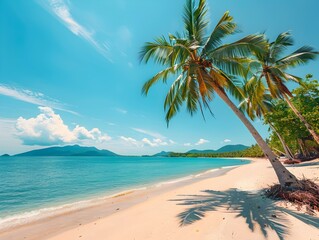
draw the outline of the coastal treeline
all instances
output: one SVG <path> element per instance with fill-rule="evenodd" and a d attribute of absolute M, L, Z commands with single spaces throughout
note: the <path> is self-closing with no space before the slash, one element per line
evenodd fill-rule
<path fill-rule="evenodd" d="M 233 157 L 264 157 L 264 154 L 260 147 L 256 144 L 244 150 L 231 152 L 217 153 L 174 153 L 174 152 L 169 154 L 169 157 L 210 157 L 214 158 Z"/>
<path fill-rule="evenodd" d="M 301 160 L 306 159 L 314 158 L 319 156 L 319 146 L 305 126 L 294 113 L 287 103 L 283 99 L 278 99 L 272 101 L 272 109 L 265 114 L 264 119 L 264 123 L 273 126 L 269 128 L 270 134 L 270 139 L 269 143 L 272 149 L 273 149 L 279 154 L 291 155 L 292 158 Z M 308 74 L 302 82 L 302 85 L 296 88 L 292 92 L 293 96 L 291 101 L 310 125 L 312 126 L 315 132 L 319 132 L 319 84 L 318 80 L 312 79 L 312 75 Z"/>

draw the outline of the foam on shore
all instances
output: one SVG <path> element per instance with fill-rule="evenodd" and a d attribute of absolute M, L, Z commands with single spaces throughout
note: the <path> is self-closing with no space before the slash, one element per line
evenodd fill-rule
<path fill-rule="evenodd" d="M 220 171 L 224 169 L 228 169 L 237 167 L 239 166 L 228 166 L 224 167 L 210 169 L 205 171 L 194 175 L 194 174 L 183 177 L 161 182 L 157 183 L 150 184 L 149 186 L 134 188 L 123 191 L 113 194 L 86 200 L 78 201 L 71 203 L 61 205 L 57 206 L 49 207 L 44 208 L 16 214 L 2 218 L 0 218 L 0 231 L 4 231 L 15 227 L 24 225 L 32 223 L 41 220 L 60 215 L 91 207 L 101 204 L 108 199 L 122 197 L 133 193 L 137 191 L 147 190 L 147 189 L 163 187 L 164 186 L 175 184 L 205 176 L 207 174 Z"/>

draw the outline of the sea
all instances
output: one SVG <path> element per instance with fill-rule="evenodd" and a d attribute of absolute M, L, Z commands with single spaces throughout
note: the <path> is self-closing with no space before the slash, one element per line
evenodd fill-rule
<path fill-rule="evenodd" d="M 28 222 L 28 218 L 34 218 L 42 214 L 48 213 L 65 207 L 72 208 L 81 202 L 82 204 L 95 198 L 107 197 L 125 191 L 136 189 L 144 189 L 153 186 L 161 185 L 159 183 L 182 181 L 187 178 L 196 177 L 197 174 L 202 173 L 209 170 L 241 165 L 249 163 L 249 161 L 240 159 L 206 158 L 185 158 L 163 157 L 0 157 L 0 228 L 12 224 L 21 223 L 21 221 Z"/>

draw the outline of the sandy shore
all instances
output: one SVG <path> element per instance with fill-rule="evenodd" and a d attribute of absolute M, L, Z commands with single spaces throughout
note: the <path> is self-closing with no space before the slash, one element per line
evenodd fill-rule
<path fill-rule="evenodd" d="M 268 161 L 261 159 L 256 159 L 250 164 L 208 173 L 193 179 L 150 189 L 123 194 L 106 200 L 102 204 L 60 215 L 0 233 L 0 239 L 12 240 L 27 239 L 73 240 L 77 239 L 102 240 L 119 240 L 170 239 L 174 240 L 179 239 L 187 240 L 202 239 L 241 239 L 245 240 L 252 239 L 288 239 L 319 240 L 319 216 L 309 216 L 300 211 L 296 211 L 295 207 L 266 199 L 261 195 L 260 190 L 277 181 L 276 177 Z M 318 177 L 319 161 L 307 163 L 288 168 L 299 177 L 304 176 L 311 179 Z"/>

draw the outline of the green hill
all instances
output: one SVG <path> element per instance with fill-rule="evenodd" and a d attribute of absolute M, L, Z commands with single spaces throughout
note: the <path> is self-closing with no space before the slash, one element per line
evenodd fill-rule
<path fill-rule="evenodd" d="M 22 153 L 13 156 L 118 156 L 117 154 L 108 150 L 100 150 L 94 147 L 85 147 L 77 145 L 72 145 L 74 146 L 55 147 L 51 147 L 42 149 L 34 150 Z"/>
<path fill-rule="evenodd" d="M 216 150 L 198 150 L 194 149 L 187 152 L 186 153 L 206 154 L 217 153 L 233 152 L 245 150 L 246 149 L 250 147 L 240 144 L 236 144 L 238 145 L 227 145 L 220 148 Z"/>

